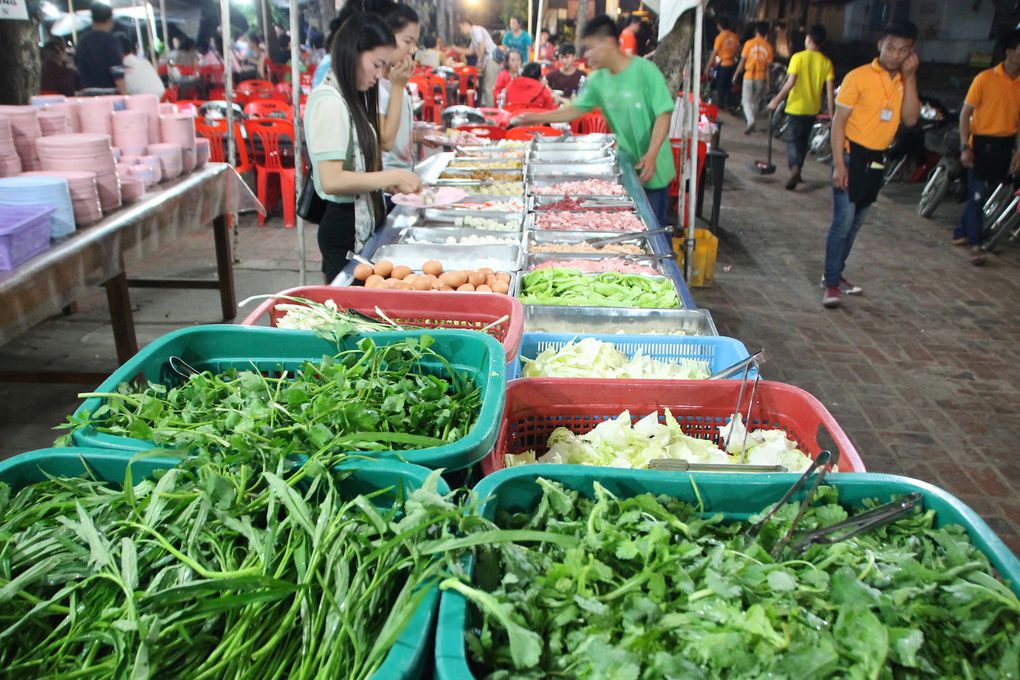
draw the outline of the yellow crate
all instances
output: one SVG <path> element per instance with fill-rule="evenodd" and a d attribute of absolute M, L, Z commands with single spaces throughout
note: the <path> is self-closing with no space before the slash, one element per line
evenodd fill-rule
<path fill-rule="evenodd" d="M 695 228 L 695 246 L 691 279 L 687 283 L 689 287 L 710 287 L 713 283 L 718 250 L 718 238 L 707 229 Z M 686 248 L 686 232 L 681 236 L 672 238 L 672 242 L 678 265 L 684 272 Z"/>

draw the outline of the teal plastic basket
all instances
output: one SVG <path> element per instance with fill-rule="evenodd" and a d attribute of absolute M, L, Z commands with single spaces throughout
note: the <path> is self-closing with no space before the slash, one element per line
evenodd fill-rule
<path fill-rule="evenodd" d="M 135 482 L 177 465 L 177 460 L 171 457 L 152 457 L 133 460 L 115 451 L 87 448 L 40 449 L 0 461 L 0 480 L 17 490 L 27 485 L 43 481 L 49 476 L 72 477 L 89 474 L 100 480 L 116 484 L 122 483 L 129 465 Z M 371 676 L 372 680 L 411 680 L 418 677 L 428 660 L 439 597 L 439 586 L 433 586 L 416 611 L 377 671 Z M 421 487 L 429 473 L 428 468 L 392 461 L 357 461 L 343 466 L 355 472 L 341 482 L 341 488 L 349 495 L 368 494 L 384 488 L 393 491 L 372 497 L 372 504 L 381 509 L 390 508 L 397 498 Z M 449 493 L 449 488 L 441 478 L 438 483 L 438 491 L 443 494 Z"/>
<path fill-rule="evenodd" d="M 540 477 L 556 481 L 593 498 L 596 481 L 617 497 L 630 497 L 644 493 L 670 496 L 692 503 L 698 503 L 694 490 L 696 484 L 707 515 L 722 514 L 730 520 L 743 520 L 778 501 L 800 475 L 793 474 L 743 474 L 677 473 L 550 465 L 528 465 L 501 470 L 483 479 L 474 489 L 479 502 L 478 511 L 489 520 L 494 519 L 498 509 L 514 512 L 530 511 L 541 498 L 541 489 L 535 481 Z M 977 514 L 959 500 L 943 490 L 921 481 L 899 476 L 869 473 L 831 474 L 824 481 L 838 488 L 841 503 L 855 508 L 865 499 L 876 498 L 883 502 L 910 492 L 923 494 L 925 509 L 935 511 L 937 525 L 958 524 L 965 528 L 971 541 L 1010 584 L 1011 589 L 1020 597 L 1020 562 Z M 436 677 L 442 680 L 461 680 L 472 678 L 464 638 L 468 612 L 465 597 L 453 591 L 442 593 L 436 637 Z"/>
<path fill-rule="evenodd" d="M 519 355 L 509 378 L 523 377 L 524 358 L 534 360 L 540 353 L 548 349 L 559 350 L 573 340 L 590 338 L 615 344 L 616 349 L 632 358 L 639 350 L 646 357 L 663 362 L 676 363 L 684 359 L 708 361 L 710 373 L 715 373 L 748 357 L 749 353 L 744 344 L 733 338 L 718 336 L 692 336 L 601 334 L 588 333 L 568 334 L 540 333 L 524 333 Z M 748 376 L 754 378 L 758 371 L 752 367 Z M 741 378 L 740 373 L 733 378 Z"/>
<path fill-rule="evenodd" d="M 308 360 L 316 361 L 337 354 L 337 345 L 307 332 L 255 327 L 211 325 L 192 327 L 172 332 L 153 342 L 124 364 L 97 388 L 96 392 L 112 392 L 120 384 L 140 377 L 153 382 L 173 385 L 181 380 L 167 364 L 169 356 L 179 357 L 198 370 L 223 371 L 229 369 L 267 371 L 293 370 Z M 435 341 L 431 348 L 480 388 L 482 401 L 481 409 L 474 427 L 459 441 L 427 449 L 375 452 L 365 454 L 377 458 L 401 460 L 431 468 L 459 469 L 470 466 L 485 456 L 495 442 L 505 402 L 506 370 L 504 350 L 496 340 L 485 334 L 456 330 L 414 330 L 381 332 L 350 336 L 341 340 L 340 351 L 352 349 L 366 336 L 380 346 L 402 343 L 407 339 L 429 334 Z M 157 447 L 153 442 L 101 433 L 91 428 L 84 428 L 73 434 L 74 445 L 132 453 Z M 76 416 L 87 410 L 93 412 L 104 403 L 100 398 L 88 398 L 76 411 Z M 425 361 L 426 369 L 440 370 L 438 362 Z"/>

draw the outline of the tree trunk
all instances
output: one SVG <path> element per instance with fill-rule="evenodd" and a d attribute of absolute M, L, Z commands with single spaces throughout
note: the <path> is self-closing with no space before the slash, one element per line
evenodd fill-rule
<path fill-rule="evenodd" d="M 31 97 L 39 92 L 40 64 L 38 41 L 38 25 L 36 21 L 0 20 L 0 43 L 3 47 L 0 51 L 0 105 L 29 105 Z"/>
<path fill-rule="evenodd" d="M 680 16 L 672 30 L 657 46 L 654 56 L 653 61 L 660 69 L 665 77 L 668 86 L 671 92 L 679 92 L 682 83 L 684 71 L 687 67 L 694 41 L 694 33 L 695 9 L 690 9 Z M 695 78 L 701 74 L 693 74 Z"/>
<path fill-rule="evenodd" d="M 576 21 L 575 34 L 575 42 L 580 44 L 580 41 L 583 36 L 589 13 L 589 0 L 579 0 L 578 13 Z"/>

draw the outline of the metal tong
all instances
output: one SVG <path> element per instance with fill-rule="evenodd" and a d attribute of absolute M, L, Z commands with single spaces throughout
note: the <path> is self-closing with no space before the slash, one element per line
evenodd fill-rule
<path fill-rule="evenodd" d="M 657 229 L 643 232 L 628 232 L 621 234 L 611 236 L 590 238 L 585 240 L 592 246 L 597 247 L 604 245 L 619 243 L 638 238 L 670 233 L 671 229 Z"/>
<path fill-rule="evenodd" d="M 684 459 L 652 459 L 646 467 L 651 470 L 678 472 L 727 472 L 750 473 L 787 473 L 789 469 L 782 465 L 743 465 L 727 463 L 691 463 Z"/>
<path fill-rule="evenodd" d="M 823 480 L 828 467 L 838 464 L 839 453 L 823 450 L 818 455 L 778 502 L 757 522 L 749 525 L 743 532 L 744 538 L 751 539 L 757 536 L 763 527 L 777 512 L 781 507 L 785 505 L 816 471 L 818 473 L 806 494 L 788 532 L 773 548 L 772 554 L 776 556 L 790 540 L 797 525 L 810 505 L 816 491 Z"/>
<path fill-rule="evenodd" d="M 182 378 L 187 379 L 195 375 L 199 375 L 202 373 L 178 356 L 170 356 L 167 360 L 167 365 L 170 369 L 172 371 Z"/>
<path fill-rule="evenodd" d="M 741 384 L 736 404 L 727 435 L 722 448 L 728 452 L 735 424 L 741 414 L 741 406 L 750 370 L 752 365 L 759 369 L 752 384 L 751 392 L 746 414 L 743 418 L 744 438 L 741 447 L 741 453 L 740 457 L 742 464 L 746 459 L 746 442 L 750 429 L 751 414 L 757 389 L 761 376 L 760 366 L 766 362 L 765 350 L 761 349 L 750 356 L 712 375 L 709 379 L 720 379 L 728 377 L 742 370 Z"/>
<path fill-rule="evenodd" d="M 918 492 L 913 492 L 901 498 L 856 515 L 844 521 L 806 534 L 794 543 L 790 548 L 795 552 L 803 552 L 812 545 L 821 544 L 827 545 L 846 540 L 871 529 L 890 523 L 923 503 L 923 495 Z"/>

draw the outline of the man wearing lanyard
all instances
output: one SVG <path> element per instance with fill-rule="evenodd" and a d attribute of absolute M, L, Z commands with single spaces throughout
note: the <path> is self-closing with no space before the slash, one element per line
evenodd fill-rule
<path fill-rule="evenodd" d="M 976 76 L 969 89 L 960 116 L 961 162 L 968 169 L 968 201 L 960 221 L 954 233 L 953 245 L 971 246 L 971 262 L 976 265 L 984 264 L 985 256 L 980 247 L 983 237 L 983 222 L 982 209 L 992 188 L 1020 169 L 1020 146 L 1013 153 L 1020 120 L 1020 30 L 1014 30 L 1003 37 L 1005 60 L 996 67 L 983 71 Z"/>
<path fill-rule="evenodd" d="M 880 53 L 877 59 L 848 73 L 840 87 L 831 129 L 831 142 L 833 153 L 833 219 L 827 238 L 823 284 L 825 291 L 822 302 L 828 308 L 840 306 L 842 293 L 859 294 L 863 291 L 842 277 L 846 262 L 868 209 L 875 200 L 882 185 L 884 170 L 883 157 L 901 122 L 910 127 L 918 122 L 920 106 L 915 75 L 920 61 L 914 50 L 918 28 L 907 21 L 887 28 L 878 44 Z"/>

